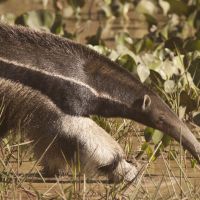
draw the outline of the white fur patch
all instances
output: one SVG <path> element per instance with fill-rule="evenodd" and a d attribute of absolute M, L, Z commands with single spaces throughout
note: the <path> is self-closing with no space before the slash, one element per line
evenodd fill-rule
<path fill-rule="evenodd" d="M 84 147 L 82 150 L 84 156 L 81 157 L 85 160 L 82 161 L 86 163 L 90 160 L 91 162 L 92 160 L 93 166 L 98 167 L 107 165 L 112 163 L 112 162 L 116 156 L 124 157 L 123 151 L 119 144 L 103 129 L 97 125 L 94 121 L 88 118 L 83 117 L 79 117 L 66 115 L 63 119 L 62 122 L 62 129 L 66 133 L 67 133 L 66 137 L 77 138 L 81 145 L 82 143 Z"/>
<path fill-rule="evenodd" d="M 66 136 L 70 138 L 76 138 L 79 143 L 82 144 L 80 151 L 80 160 L 84 171 L 90 175 L 98 173 L 98 168 L 112 164 L 114 161 L 119 159 L 119 162 L 116 168 L 110 176 L 114 181 L 124 180 L 129 181 L 133 180 L 137 174 L 137 169 L 132 165 L 126 162 L 124 158 L 124 153 L 121 147 L 105 130 L 100 127 L 92 120 L 88 118 L 83 117 L 79 117 L 66 115 L 62 121 L 62 129 Z"/>

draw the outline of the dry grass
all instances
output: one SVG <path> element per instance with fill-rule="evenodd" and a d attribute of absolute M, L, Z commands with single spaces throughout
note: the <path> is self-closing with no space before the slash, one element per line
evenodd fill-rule
<path fill-rule="evenodd" d="M 66 177 L 44 178 L 40 172 L 40 167 L 33 158 L 32 154 L 32 150 L 30 146 L 31 141 L 24 142 L 24 138 L 20 136 L 13 138 L 10 134 L 2 143 L 1 148 L 0 166 L 1 172 L 0 193 L 1 199 L 87 199 L 145 199 L 200 199 L 200 171 L 198 166 L 191 168 L 190 160 L 186 156 L 180 145 L 172 145 L 175 150 L 180 152 L 176 155 L 167 150 L 161 153 L 161 155 L 156 161 L 152 162 L 152 157 L 149 159 L 144 155 L 138 160 L 142 167 L 142 171 L 138 176 L 136 181 L 132 183 L 109 184 L 106 177 L 100 177 L 92 179 L 88 179 L 84 175 L 80 175 L 75 171 L 71 171 Z M 133 155 L 138 154 L 141 145 L 143 141 L 141 126 L 127 120 L 106 120 L 101 118 L 95 119 L 97 121 L 119 141 L 125 150 L 128 158 L 134 162 Z M 169 159 L 169 153 L 173 159 Z"/>

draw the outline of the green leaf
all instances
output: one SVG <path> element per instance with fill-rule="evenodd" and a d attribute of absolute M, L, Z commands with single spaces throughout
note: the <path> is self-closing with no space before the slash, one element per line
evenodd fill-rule
<path fill-rule="evenodd" d="M 198 164 L 196 159 L 191 159 L 191 166 L 193 169 L 196 165 L 197 164 Z"/>
<path fill-rule="evenodd" d="M 200 29 L 200 10 L 198 10 L 198 12 L 196 14 L 194 21 L 194 27 L 198 30 Z M 199 32 L 200 31 L 198 31 L 198 32 Z"/>
<path fill-rule="evenodd" d="M 148 158 L 151 158 L 153 154 L 153 151 L 151 147 L 148 143 L 145 142 L 142 146 L 141 148 L 142 152 L 145 152 L 147 154 Z M 154 156 L 152 160 L 155 160 L 155 158 Z"/>
<path fill-rule="evenodd" d="M 180 106 L 185 107 L 186 107 L 186 113 L 188 113 L 195 110 L 197 106 L 197 104 L 195 100 L 183 90 L 180 94 Z"/>
<path fill-rule="evenodd" d="M 171 137 L 156 129 L 150 128 L 152 127 L 147 127 L 144 132 L 145 141 L 148 142 L 152 141 L 154 144 L 155 145 L 159 144 L 162 140 L 162 144 L 164 147 L 168 146 L 171 140 Z"/>
<path fill-rule="evenodd" d="M 174 93 L 176 88 L 176 85 L 174 81 L 172 80 L 166 80 L 164 83 L 164 89 L 166 93 Z"/>
<path fill-rule="evenodd" d="M 144 15 L 146 19 L 147 24 L 148 23 L 149 28 L 153 25 L 157 25 L 157 22 L 156 17 L 155 19 L 152 15 L 148 14 L 144 14 Z"/>
<path fill-rule="evenodd" d="M 111 4 L 112 0 L 104 0 L 104 1 L 107 5 Z"/>
<path fill-rule="evenodd" d="M 179 106 L 178 109 L 178 115 L 180 119 L 184 119 L 184 117 L 186 113 L 186 108 L 188 107 L 184 106 Z"/>
<path fill-rule="evenodd" d="M 64 35 L 63 25 L 62 21 L 63 23 L 63 18 L 61 14 L 57 13 L 55 17 L 54 23 L 53 24 L 51 28 L 51 32 L 58 35 Z"/>
<path fill-rule="evenodd" d="M 164 81 L 159 73 L 153 70 L 150 70 L 150 79 L 153 85 L 154 86 L 158 86 L 158 88 L 162 88 L 164 83 Z"/>
<path fill-rule="evenodd" d="M 171 141 L 171 137 L 168 135 L 164 134 L 162 140 L 162 145 L 165 147 L 169 146 L 169 145 Z"/>
<path fill-rule="evenodd" d="M 191 40 L 187 41 L 187 43 L 185 45 L 185 49 L 188 51 L 193 51 L 197 50 L 200 51 L 200 39 L 195 39 L 197 40 Z"/>
<path fill-rule="evenodd" d="M 149 144 L 145 151 L 149 159 L 150 158 L 151 158 L 153 154 L 153 151 L 150 145 Z M 154 160 L 155 160 L 155 156 L 151 159 Z"/>
<path fill-rule="evenodd" d="M 130 47 L 133 45 L 133 40 L 129 34 L 125 32 L 126 33 L 122 32 L 124 33 L 117 34 L 115 38 L 115 40 L 117 44 L 117 45 L 121 45 L 125 46 Z"/>
<path fill-rule="evenodd" d="M 148 0 L 140 0 L 136 8 L 136 11 L 141 14 L 141 13 L 145 14 L 149 14 L 152 15 L 156 13 L 157 9 L 156 4 L 155 6 L 154 1 Z"/>
<path fill-rule="evenodd" d="M 141 150 L 144 151 L 148 148 L 149 144 L 145 142 L 143 145 L 142 143 Z"/>
<path fill-rule="evenodd" d="M 123 13 L 123 5 L 118 1 L 111 1 L 111 4 L 109 5 L 111 10 L 112 14 L 117 17 L 121 16 Z"/>
<path fill-rule="evenodd" d="M 116 61 L 118 63 L 128 70 L 129 71 L 135 73 L 136 73 L 137 69 L 137 66 L 135 61 L 133 57 L 128 54 L 123 54 L 125 55 L 121 55 Z"/>
<path fill-rule="evenodd" d="M 165 42 L 165 48 L 167 48 L 171 50 L 171 51 L 175 51 L 177 49 L 181 52 L 183 52 L 183 42 L 182 38 L 178 37 L 171 37 L 166 41 Z"/>
<path fill-rule="evenodd" d="M 85 4 L 85 0 L 67 0 L 68 4 L 74 8 L 75 9 L 83 7 Z"/>
<path fill-rule="evenodd" d="M 194 114 L 193 117 L 193 121 L 196 125 L 200 126 L 200 112 L 198 112 Z"/>
<path fill-rule="evenodd" d="M 137 72 L 139 77 L 141 81 L 142 82 L 143 82 L 149 77 L 150 73 L 150 71 L 148 67 L 143 64 L 139 64 L 137 68 Z"/>
<path fill-rule="evenodd" d="M 89 44 L 88 47 L 96 51 L 101 54 L 108 56 L 110 53 L 110 49 L 109 49 L 106 47 L 102 45 L 99 45 L 93 46 Z"/>
<path fill-rule="evenodd" d="M 189 10 L 189 6 L 183 1 L 179 0 L 164 0 L 167 1 L 170 5 L 170 13 L 175 13 L 179 15 L 184 15 L 188 14 Z"/>
<path fill-rule="evenodd" d="M 160 131 L 155 129 L 152 136 L 152 140 L 155 145 L 157 145 L 162 139 L 164 134 Z"/>
<path fill-rule="evenodd" d="M 147 37 L 143 40 L 143 44 L 141 50 L 145 50 L 145 51 L 153 49 L 153 48 L 155 44 L 152 39 L 151 39 Z"/>
<path fill-rule="evenodd" d="M 167 14 L 170 8 L 170 4 L 164 0 L 159 0 L 158 2 L 163 11 L 164 15 L 168 15 Z"/>
<path fill-rule="evenodd" d="M 160 31 L 161 36 L 165 39 L 163 40 L 167 40 L 168 39 L 169 29 L 169 25 L 167 24 L 161 28 Z"/>
<path fill-rule="evenodd" d="M 49 31 L 53 24 L 55 19 L 55 14 L 52 13 L 46 10 L 39 10 L 35 11 L 31 11 L 24 14 L 23 14 L 16 19 L 16 24 L 20 24 L 23 25 L 28 26 L 35 29 L 44 29 L 48 31 Z"/>
<path fill-rule="evenodd" d="M 150 142 L 152 140 L 153 132 L 154 134 L 154 129 L 150 127 L 147 127 L 144 131 L 144 135 L 146 142 Z"/>
<path fill-rule="evenodd" d="M 14 14 L 10 13 L 4 13 L 6 14 L 0 15 L 0 21 L 8 24 L 12 25 L 16 22 L 15 21 L 16 16 Z"/>
<path fill-rule="evenodd" d="M 199 68 L 200 64 L 200 56 L 198 57 L 197 57 L 193 60 L 192 61 L 188 69 L 188 71 L 191 75 L 193 79 L 194 84 L 198 87 L 200 88 L 200 78 L 199 80 L 200 74 L 200 66 Z"/>

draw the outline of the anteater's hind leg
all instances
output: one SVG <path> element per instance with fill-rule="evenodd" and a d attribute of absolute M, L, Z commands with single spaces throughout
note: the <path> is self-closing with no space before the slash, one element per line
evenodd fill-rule
<path fill-rule="evenodd" d="M 61 153 L 59 144 L 58 137 L 61 132 L 61 129 L 58 123 L 59 123 L 62 116 L 64 115 L 55 104 L 44 95 L 37 91 L 29 87 L 23 85 L 6 79 L 0 78 L 0 105 L 2 105 L 0 108 L 1 115 L 0 118 L 0 137 L 4 137 L 6 133 L 10 130 L 16 130 L 13 132 L 17 132 L 20 127 L 20 131 L 26 133 L 29 138 L 35 142 L 34 149 L 35 154 L 38 159 L 40 159 L 42 165 L 45 166 L 45 169 L 53 174 L 57 172 L 57 169 L 61 169 L 65 167 L 66 163 Z M 70 140 L 66 140 L 65 142 L 68 147 L 70 147 Z"/>

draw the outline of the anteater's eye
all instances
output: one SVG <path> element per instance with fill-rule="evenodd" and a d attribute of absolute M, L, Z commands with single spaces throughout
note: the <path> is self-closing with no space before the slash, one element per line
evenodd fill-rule
<path fill-rule="evenodd" d="M 164 121 L 164 116 L 162 115 L 160 115 L 157 123 L 160 125 L 163 125 Z"/>

